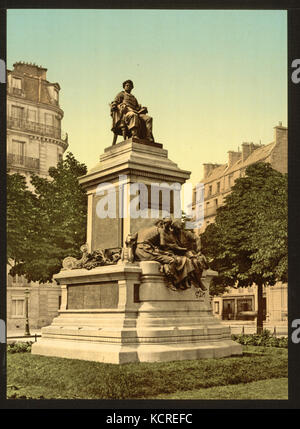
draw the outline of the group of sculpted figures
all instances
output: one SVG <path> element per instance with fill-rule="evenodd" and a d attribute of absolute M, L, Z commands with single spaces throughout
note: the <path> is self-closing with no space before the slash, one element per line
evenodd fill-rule
<path fill-rule="evenodd" d="M 181 219 L 174 219 L 166 218 L 162 220 L 157 220 L 153 226 L 148 228 L 143 229 L 136 233 L 136 238 L 135 259 L 141 261 L 147 261 L 152 260 L 161 263 L 161 270 L 164 274 L 167 281 L 167 286 L 173 290 L 184 290 L 189 288 L 193 285 L 197 288 L 204 290 L 206 289 L 201 280 L 203 270 L 208 268 L 207 260 L 201 251 L 200 237 L 192 231 L 184 228 L 184 224 Z"/>
<path fill-rule="evenodd" d="M 166 219 L 159 219 L 150 227 L 142 229 L 134 234 L 130 234 L 126 240 L 126 248 L 113 251 L 109 250 L 96 250 L 90 253 L 86 245 L 82 246 L 81 250 L 83 254 L 80 260 L 69 257 L 63 261 L 63 269 L 69 269 L 82 268 L 91 269 L 99 266 L 116 264 L 120 259 L 132 261 L 156 261 L 160 263 L 161 271 L 165 275 L 167 287 L 175 291 L 189 289 L 192 285 L 204 291 L 206 289 L 201 280 L 203 270 L 209 268 L 205 257 L 201 251 L 200 237 L 192 231 L 185 229 L 182 220 L 178 219 L 164 218 Z"/>

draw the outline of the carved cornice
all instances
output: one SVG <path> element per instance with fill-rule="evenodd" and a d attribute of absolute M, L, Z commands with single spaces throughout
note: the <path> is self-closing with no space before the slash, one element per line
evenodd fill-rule
<path fill-rule="evenodd" d="M 64 112 L 60 107 L 50 104 L 43 103 L 39 102 L 35 102 L 19 96 L 8 94 L 7 95 L 7 101 L 13 101 L 23 104 L 33 106 L 37 108 L 42 108 L 46 110 L 50 110 L 60 114 L 63 119 L 64 116 Z"/>
<path fill-rule="evenodd" d="M 43 143 L 53 143 L 63 148 L 65 150 L 64 151 L 68 148 L 69 144 L 63 140 L 48 136 L 43 136 L 39 134 L 36 134 L 32 132 L 28 132 L 20 130 L 16 130 L 8 127 L 7 131 L 7 135 L 11 135 L 16 134 L 21 136 L 24 135 L 28 137 L 33 140 L 38 140 L 42 142 Z"/>

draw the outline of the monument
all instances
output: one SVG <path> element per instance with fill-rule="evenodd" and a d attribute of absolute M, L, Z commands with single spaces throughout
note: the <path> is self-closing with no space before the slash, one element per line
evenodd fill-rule
<path fill-rule="evenodd" d="M 62 299 L 58 317 L 54 319 L 51 325 L 42 329 L 42 336 L 32 347 L 32 354 L 79 359 L 110 363 L 151 362 L 228 356 L 242 353 L 241 346 L 231 340 L 229 328 L 221 324 L 212 314 L 209 293 L 210 282 L 217 273 L 209 269 L 205 257 L 202 253 L 199 237 L 190 230 L 186 230 L 180 215 L 180 187 L 190 176 L 190 172 L 180 169 L 177 164 L 170 160 L 162 144 L 155 142 L 152 133 L 152 119 L 131 93 L 133 81 L 125 81 L 123 85 L 124 91 L 117 95 L 111 105 L 113 141 L 100 157 L 100 162 L 79 180 L 87 192 L 88 198 L 87 242 L 81 249 L 83 254 L 80 261 L 70 257 L 63 260 L 63 268 L 54 278 L 62 288 Z M 117 143 L 118 134 L 123 137 L 123 141 Z"/>

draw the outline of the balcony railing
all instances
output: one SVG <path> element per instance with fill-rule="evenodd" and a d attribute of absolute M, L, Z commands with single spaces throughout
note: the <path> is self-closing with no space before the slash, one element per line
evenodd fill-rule
<path fill-rule="evenodd" d="M 32 121 L 25 120 L 20 118 L 9 116 L 7 119 L 7 127 L 9 128 L 32 132 L 45 136 L 49 136 L 58 139 L 63 140 L 67 140 L 67 134 L 65 133 L 59 128 L 53 126 Z"/>
<path fill-rule="evenodd" d="M 7 93 L 10 95 L 18 96 L 21 97 L 26 98 L 26 95 L 23 89 L 22 88 L 18 88 L 10 86 L 7 89 Z M 50 104 L 54 105 L 55 106 L 59 107 L 59 101 L 52 98 L 51 100 L 50 98 Z M 47 102 L 46 104 L 48 104 Z"/>
<path fill-rule="evenodd" d="M 12 95 L 22 96 L 23 98 L 24 94 L 24 91 L 20 88 L 13 87 L 9 87 L 8 89 L 8 93 Z"/>
<path fill-rule="evenodd" d="M 17 166 L 35 170 L 39 170 L 40 164 L 40 162 L 38 158 L 34 158 L 15 154 L 11 153 L 7 153 L 7 165 L 10 166 Z"/>
<path fill-rule="evenodd" d="M 208 207 L 210 208 L 205 207 L 204 214 L 205 217 L 215 215 L 216 213 L 216 211 L 218 207 L 216 206 L 212 207 Z"/>
<path fill-rule="evenodd" d="M 206 199 L 210 199 L 214 197 L 219 196 L 223 190 L 221 191 L 222 190 L 217 190 L 217 191 L 209 193 L 208 191 L 206 198 Z"/>

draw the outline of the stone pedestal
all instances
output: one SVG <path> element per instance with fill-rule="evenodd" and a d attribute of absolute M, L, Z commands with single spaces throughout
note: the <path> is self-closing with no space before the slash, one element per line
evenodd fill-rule
<path fill-rule="evenodd" d="M 167 288 L 164 277 L 160 272 L 160 264 L 156 262 L 124 263 L 115 265 L 103 266 L 89 270 L 83 269 L 63 270 L 54 277 L 62 289 L 62 298 L 59 316 L 55 318 L 50 326 L 42 329 L 42 338 L 32 345 L 32 353 L 36 354 L 111 363 L 144 362 L 151 362 L 228 356 L 241 353 L 241 346 L 231 340 L 229 328 L 221 325 L 212 315 L 208 290 L 211 279 L 216 273 L 209 270 L 203 273 L 203 281 L 208 288 L 202 297 L 194 287 L 186 290 L 173 291 Z M 108 147 L 100 158 L 100 163 L 79 180 L 88 193 L 88 209 L 87 242 L 89 251 L 100 249 L 111 249 L 123 247 L 127 235 L 154 224 L 155 219 L 171 215 L 176 218 L 175 202 L 180 205 L 180 198 L 174 198 L 174 204 L 170 204 L 168 214 L 163 210 L 161 199 L 152 199 L 159 187 L 174 195 L 190 176 L 190 172 L 182 170 L 168 158 L 167 151 L 158 143 L 152 143 L 134 137 L 114 146 Z M 148 190 L 147 196 L 139 201 L 144 216 L 135 217 L 131 200 L 137 196 L 129 194 L 128 186 L 138 183 L 140 187 Z M 116 211 L 109 216 L 103 217 L 103 210 L 97 210 L 103 202 L 104 193 L 114 195 L 112 208 Z"/>
<path fill-rule="evenodd" d="M 96 249 L 112 249 L 122 247 L 128 234 L 136 232 L 142 228 L 152 225 L 155 219 L 174 214 L 176 201 L 180 207 L 180 192 L 176 190 L 176 185 L 182 185 L 190 176 L 190 172 L 181 169 L 172 161 L 168 157 L 168 153 L 161 144 L 135 138 L 131 138 L 112 146 L 108 147 L 100 157 L 100 162 L 79 180 L 83 187 L 87 190 L 88 200 L 87 243 L 90 252 Z M 130 203 L 136 196 L 134 191 L 132 196 L 128 193 L 132 184 L 138 184 L 148 190 L 144 199 L 139 199 L 143 215 L 136 218 L 130 209 Z M 116 215 L 103 218 L 99 217 L 99 203 L 109 192 L 115 202 L 112 212 Z M 162 191 L 157 202 L 153 202 L 153 195 L 159 188 L 171 193 L 170 213 L 162 212 Z M 99 194 L 103 188 L 102 196 Z M 169 187 L 173 186 L 170 192 Z"/>
<path fill-rule="evenodd" d="M 156 262 L 141 262 L 137 264 L 128 263 L 96 268 L 89 271 L 83 269 L 64 271 L 55 276 L 56 281 L 63 286 L 62 305 L 59 316 L 55 318 L 50 326 L 42 329 L 42 338 L 32 345 L 32 353 L 36 354 L 111 363 L 150 362 L 222 357 L 242 353 L 241 346 L 230 339 L 230 329 L 222 325 L 212 314 L 208 292 L 210 280 L 216 273 L 210 270 L 203 272 L 203 280 L 208 289 L 202 296 L 197 295 L 194 287 L 183 291 L 173 291 L 167 288 L 163 275 L 159 272 L 160 265 Z"/>

